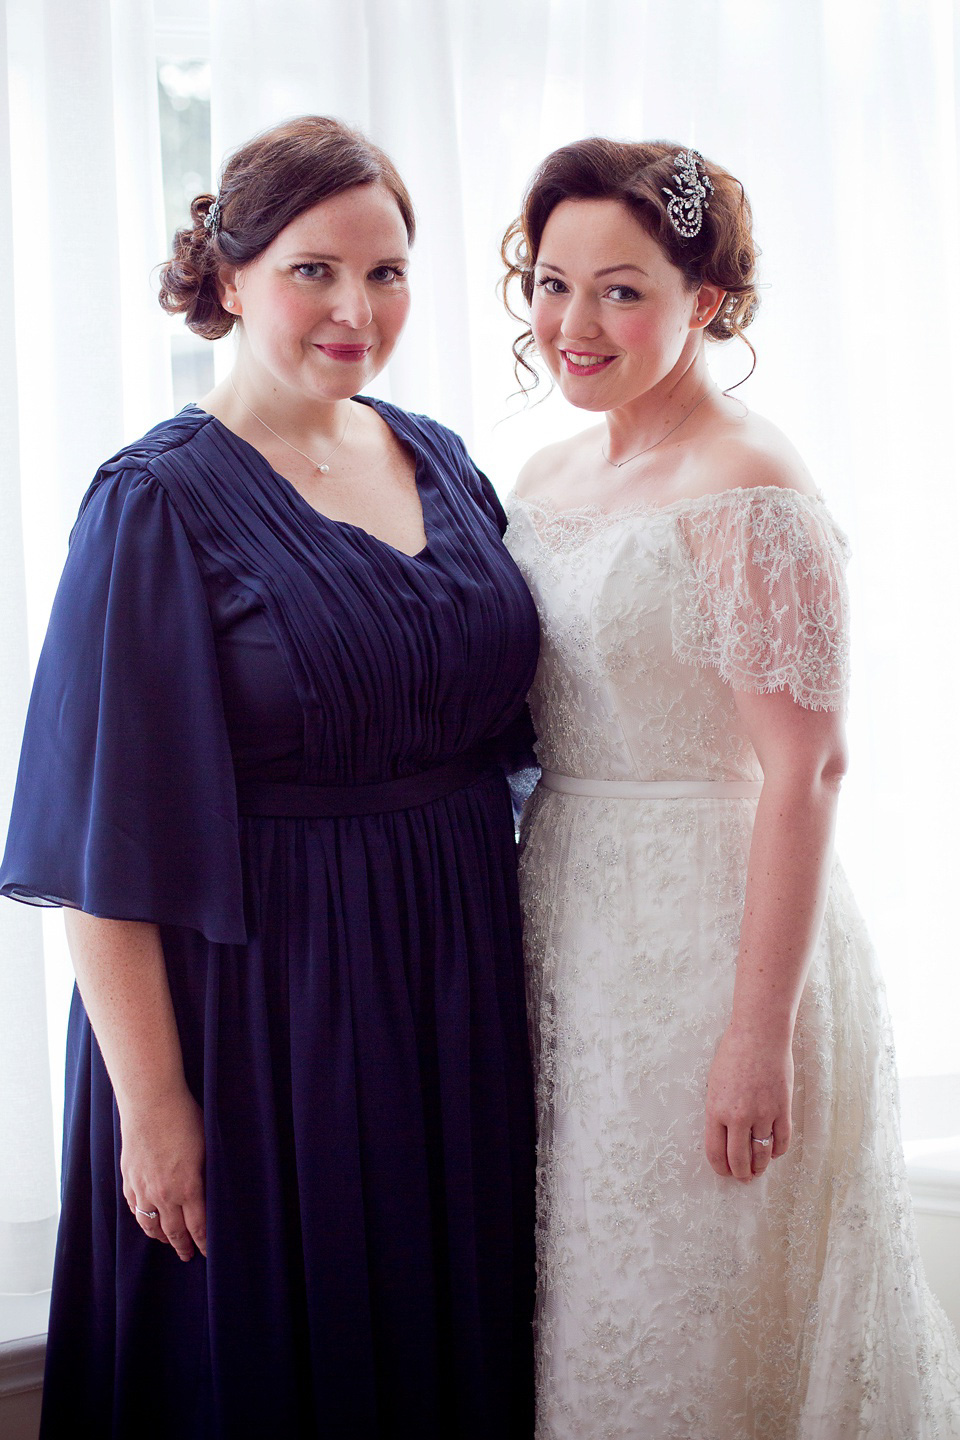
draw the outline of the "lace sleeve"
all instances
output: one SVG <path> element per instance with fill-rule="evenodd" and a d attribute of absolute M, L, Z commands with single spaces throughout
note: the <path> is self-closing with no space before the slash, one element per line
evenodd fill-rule
<path fill-rule="evenodd" d="M 673 618 L 673 647 L 679 658 L 690 663 L 715 666 L 724 680 L 736 689 L 764 693 L 787 689 L 799 704 L 814 710 L 839 710 L 845 707 L 849 667 L 848 603 L 844 572 L 850 546 L 820 500 L 789 489 L 765 487 L 728 491 L 688 510 L 681 516 L 677 597 Z"/>

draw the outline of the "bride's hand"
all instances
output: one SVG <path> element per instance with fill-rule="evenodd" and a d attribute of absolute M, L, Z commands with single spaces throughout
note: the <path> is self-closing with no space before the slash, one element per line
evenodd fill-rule
<path fill-rule="evenodd" d="M 745 1182 L 763 1173 L 771 1161 L 787 1152 L 791 1136 L 791 1107 L 793 1084 L 793 1062 L 790 1044 L 729 1028 L 723 1035 L 710 1070 L 707 1089 L 705 1150 L 711 1166 L 718 1175 L 731 1176 Z M 771 1144 L 764 1146 L 757 1142 L 772 1136 Z"/>

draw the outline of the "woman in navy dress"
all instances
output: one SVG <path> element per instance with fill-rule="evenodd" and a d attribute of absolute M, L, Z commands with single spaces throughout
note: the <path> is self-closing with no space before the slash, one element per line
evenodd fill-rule
<path fill-rule="evenodd" d="M 504 771 L 524 746 L 524 700 L 536 665 L 537 616 L 502 541 L 503 511 L 456 436 L 430 420 L 355 395 L 386 363 L 407 315 L 411 201 L 388 158 L 338 122 L 307 116 L 258 137 L 227 162 L 218 197 L 201 196 L 164 272 L 161 302 L 211 339 L 238 327 L 237 363 L 227 381 L 106 463 L 82 503 L 34 687 L 0 889 L 17 900 L 64 905 L 78 985 L 70 1021 L 61 1224 L 49 1334 L 43 1436 L 326 1437 L 337 1440 L 530 1435 L 533 1135 L 510 796 Z"/>

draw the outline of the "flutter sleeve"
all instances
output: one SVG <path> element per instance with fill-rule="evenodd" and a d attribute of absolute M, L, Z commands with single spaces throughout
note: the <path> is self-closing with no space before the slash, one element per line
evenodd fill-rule
<path fill-rule="evenodd" d="M 83 501 L 54 605 L 31 696 L 6 849 L 0 872 L 0 894 L 38 905 L 68 905 L 101 917 L 193 927 L 213 942 L 242 943 L 246 940 L 234 776 L 221 697 L 211 620 L 197 562 L 183 525 L 162 486 L 147 472 L 122 469 L 102 472 Z"/>
<path fill-rule="evenodd" d="M 802 707 L 815 710 L 842 710 L 846 703 L 849 674 L 849 619 L 845 569 L 850 546 L 820 500 L 786 488 L 735 489 L 695 505 L 681 515 L 672 635 L 674 652 L 685 662 L 713 666 L 734 689 L 760 693 L 787 690 Z"/>

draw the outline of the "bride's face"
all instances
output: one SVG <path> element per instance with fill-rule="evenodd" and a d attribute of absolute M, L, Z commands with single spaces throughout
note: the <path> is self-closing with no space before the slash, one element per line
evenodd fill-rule
<path fill-rule="evenodd" d="M 535 267 L 531 322 L 537 348 L 565 397 L 575 406 L 592 411 L 607 411 L 632 402 L 688 363 L 702 342 L 702 323 L 697 323 L 698 290 L 690 288 L 684 276 L 624 205 L 613 199 L 563 200 L 550 214 L 543 233 Z"/>

